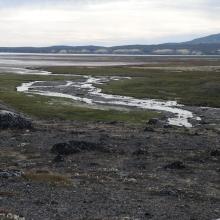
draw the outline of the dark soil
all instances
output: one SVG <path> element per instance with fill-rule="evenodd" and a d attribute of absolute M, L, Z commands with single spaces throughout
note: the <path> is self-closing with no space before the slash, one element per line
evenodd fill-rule
<path fill-rule="evenodd" d="M 119 123 L 104 123 L 56 121 L 33 121 L 33 129 L 0 129 L 0 213 L 12 213 L 33 220 L 45 219 L 62 220 L 76 220 L 80 219 L 103 220 L 140 220 L 144 219 L 161 220 L 217 220 L 220 216 L 220 189 L 219 184 L 220 166 L 220 129 L 219 125 L 220 109 L 205 109 L 200 112 L 206 122 L 191 129 L 179 128 L 171 126 L 162 127 L 147 124 L 148 128 L 152 126 L 153 132 L 146 128 Z"/>

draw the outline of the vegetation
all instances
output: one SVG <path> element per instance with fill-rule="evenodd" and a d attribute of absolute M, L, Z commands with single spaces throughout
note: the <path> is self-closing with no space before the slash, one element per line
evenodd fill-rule
<path fill-rule="evenodd" d="M 44 69 L 60 74 L 67 73 L 72 74 L 100 76 L 100 75 L 117 76 L 128 76 L 133 78 L 117 81 L 113 81 L 101 86 L 104 92 L 113 94 L 129 96 L 139 98 L 148 98 L 168 100 L 176 100 L 180 103 L 188 105 L 220 107 L 220 72 L 210 71 L 206 72 L 198 71 L 192 71 L 172 72 L 160 69 L 152 70 L 135 67 L 95 67 L 91 68 L 85 67 L 49 67 Z M 18 110 L 35 117 L 43 119 L 56 119 L 102 121 L 124 121 L 132 123 L 143 123 L 147 120 L 158 115 L 158 113 L 150 111 L 135 111 L 125 112 L 113 110 L 108 110 L 92 109 L 87 106 L 83 106 L 69 99 L 47 97 L 36 95 L 30 95 L 16 92 L 16 86 L 20 85 L 24 82 L 50 80 L 69 80 L 77 77 L 69 76 L 45 76 L 2 74 L 0 76 L 0 100 Z"/>
<path fill-rule="evenodd" d="M 112 110 L 104 110 L 92 109 L 88 107 L 80 107 L 79 103 L 75 103 L 71 100 L 66 99 L 62 98 L 55 98 L 47 97 L 36 95 L 25 94 L 16 92 L 16 86 L 17 86 L 24 82 L 28 82 L 36 80 L 61 80 L 65 79 L 61 76 L 55 76 L 51 77 L 45 76 L 28 76 L 22 75 L 4 74 L 0 74 L 0 100 L 5 103 L 20 111 L 32 116 L 42 119 L 63 119 L 68 120 L 101 121 L 123 121 L 133 123 L 145 123 L 149 119 L 158 115 L 158 113 L 150 111 L 133 111 L 127 112 Z"/>
<path fill-rule="evenodd" d="M 46 70 L 56 74 L 72 74 L 83 75 L 102 76 L 115 76 L 134 77 L 143 77 L 146 75 L 146 71 L 148 70 L 144 70 L 140 68 L 134 68 L 121 66 L 117 67 L 67 67 L 60 66 L 56 67 L 48 67 L 43 69 Z M 157 73 L 161 72 L 161 70 L 152 70 L 151 73 Z"/>
<path fill-rule="evenodd" d="M 168 100 L 176 100 L 180 103 L 188 105 L 220 107 L 220 72 L 212 71 L 211 70 L 206 72 L 202 71 L 185 71 L 179 72 L 169 71 L 161 69 L 155 69 L 153 70 L 135 67 L 99 67 L 95 68 L 77 67 L 50 67 L 52 68 L 46 68 L 54 73 L 76 73 L 92 75 L 94 76 L 99 75 L 108 75 L 129 76 L 133 79 L 129 79 L 111 82 L 102 86 L 103 91 L 106 93 L 129 96 L 139 98 L 148 98 Z"/>
<path fill-rule="evenodd" d="M 70 185 L 72 181 L 71 180 L 69 177 L 56 173 L 47 172 L 47 171 L 36 172 L 32 171 L 32 172 L 25 173 L 23 176 L 23 178 L 27 179 L 29 181 L 39 182 L 46 183 L 54 185 L 66 185 L 64 186 Z"/>
<path fill-rule="evenodd" d="M 185 72 L 183 73 L 168 73 L 148 74 L 144 77 L 136 77 L 130 80 L 116 81 L 110 83 L 102 86 L 104 93 L 118 94 L 140 98 L 148 98 L 168 100 L 176 100 L 182 104 L 194 106 L 199 106 L 220 107 L 220 73 L 198 72 Z"/>

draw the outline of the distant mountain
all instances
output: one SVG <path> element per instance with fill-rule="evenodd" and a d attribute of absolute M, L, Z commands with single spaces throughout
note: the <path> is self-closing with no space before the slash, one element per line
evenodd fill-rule
<path fill-rule="evenodd" d="M 154 45 L 130 45 L 110 47 L 92 46 L 64 46 L 38 47 L 0 47 L 0 52 L 13 53 L 42 53 L 65 54 L 117 54 L 140 55 L 220 55 L 220 34 L 211 35 L 206 37 L 195 39 L 191 41 L 180 43 L 169 43 Z"/>
<path fill-rule="evenodd" d="M 211 35 L 204 37 L 198 38 L 191 41 L 185 43 L 192 44 L 211 44 L 216 43 L 214 44 L 219 43 L 220 43 L 220 34 L 213 34 L 215 35 Z"/>

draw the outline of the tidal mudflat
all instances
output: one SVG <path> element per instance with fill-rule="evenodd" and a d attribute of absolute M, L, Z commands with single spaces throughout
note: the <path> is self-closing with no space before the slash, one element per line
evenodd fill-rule
<path fill-rule="evenodd" d="M 73 81 L 67 81 L 56 83 L 58 82 L 36 81 L 27 83 L 23 83 L 22 85 L 17 87 L 17 92 L 23 92 L 27 94 L 35 94 L 52 97 L 58 97 L 70 99 L 88 104 L 89 105 L 99 104 L 104 105 L 111 106 L 112 109 L 115 106 L 121 106 L 132 109 L 136 108 L 146 110 L 154 110 L 166 112 L 176 115 L 168 117 L 168 124 L 179 126 L 192 127 L 192 124 L 187 120 L 192 119 L 199 121 L 201 118 L 197 116 L 193 115 L 193 113 L 187 110 L 181 109 L 181 105 L 180 105 L 175 101 L 163 101 L 147 99 L 136 99 L 132 97 L 115 95 L 107 94 L 102 93 L 102 89 L 96 87 L 96 85 L 101 85 L 110 81 L 115 81 L 121 80 L 126 78 L 118 77 L 101 77 L 83 76 L 83 80 Z"/>
<path fill-rule="evenodd" d="M 162 57 L 102 56 L 63 56 L 27 55 L 12 55 L 1 58 L 0 77 L 0 171 L 0 213 L 8 213 L 19 219 L 57 219 L 148 219 L 215 220 L 220 217 L 219 165 L 220 145 L 220 101 L 219 97 L 220 79 L 220 59 L 216 57 Z M 117 62 L 115 66 L 109 65 L 105 66 L 105 62 Z M 82 63 L 78 66 L 73 64 L 76 60 Z M 66 66 L 67 62 L 73 65 Z"/>

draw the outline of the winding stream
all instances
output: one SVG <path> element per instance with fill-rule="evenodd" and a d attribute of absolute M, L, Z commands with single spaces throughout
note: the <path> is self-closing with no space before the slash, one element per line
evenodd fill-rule
<path fill-rule="evenodd" d="M 25 93 L 43 95 L 43 96 L 58 97 L 66 98 L 85 103 L 89 105 L 104 105 L 114 107 L 124 107 L 132 109 L 147 109 L 167 112 L 172 113 L 173 116 L 168 119 L 169 124 L 178 126 L 193 127 L 189 120 L 190 119 L 200 120 L 200 118 L 193 115 L 193 113 L 187 110 L 183 109 L 183 105 L 179 105 L 176 101 L 162 101 L 150 99 L 137 99 L 132 97 L 116 95 L 107 94 L 103 93 L 99 86 L 110 81 L 120 80 L 125 79 L 130 79 L 125 77 L 95 77 L 84 75 L 79 79 L 72 81 L 36 81 L 23 84 L 17 87 L 17 91 Z M 17 74 L 26 74 L 49 75 L 53 75 L 49 72 L 43 71 L 30 70 L 21 68 L 17 69 Z M 77 76 L 76 74 L 71 76 Z"/>

